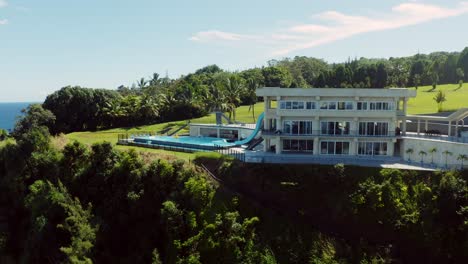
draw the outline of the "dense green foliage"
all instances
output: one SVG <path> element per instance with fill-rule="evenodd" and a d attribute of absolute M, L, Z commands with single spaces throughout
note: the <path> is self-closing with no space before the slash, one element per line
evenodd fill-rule
<path fill-rule="evenodd" d="M 189 119 L 202 116 L 212 111 L 228 112 L 232 119 L 236 119 L 236 108 L 241 105 L 253 105 L 256 101 L 255 88 L 263 86 L 282 87 L 324 87 L 365 88 L 404 87 L 431 85 L 434 91 L 439 84 L 457 84 L 468 77 L 468 46 L 461 53 L 435 52 L 428 55 L 420 54 L 408 57 L 384 59 L 368 59 L 364 58 L 349 60 L 344 63 L 330 64 L 320 59 L 305 57 L 269 61 L 266 67 L 249 69 L 238 72 L 227 72 L 214 65 L 208 66 L 176 79 L 162 78 L 156 73 L 149 79 L 141 78 L 131 87 L 119 86 L 116 91 L 100 89 L 89 89 L 78 87 L 66 87 L 48 96 L 43 105 L 46 110 L 50 110 L 57 119 L 48 126 L 53 134 L 118 127 L 125 127 Z"/>
<path fill-rule="evenodd" d="M 316 226 L 323 231 L 328 231 L 346 238 L 353 245 L 364 241 L 385 249 L 392 257 L 409 263 L 435 262 L 440 263 L 466 263 L 468 259 L 468 171 L 460 172 L 423 172 L 386 169 L 336 166 L 286 165 L 264 164 L 246 164 L 223 160 L 223 158 L 204 155 L 197 158 L 197 162 L 213 168 L 226 185 L 236 189 L 248 196 L 265 203 L 271 208 L 278 208 L 284 212 L 305 218 L 308 223 Z M 277 253 L 282 250 L 273 246 L 272 250 Z"/>

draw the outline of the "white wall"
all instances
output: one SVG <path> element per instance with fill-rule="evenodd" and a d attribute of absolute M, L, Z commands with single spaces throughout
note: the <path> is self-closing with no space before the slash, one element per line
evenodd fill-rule
<path fill-rule="evenodd" d="M 424 163 L 428 165 L 431 161 L 431 155 L 428 151 L 432 148 L 437 148 L 437 152 L 434 153 L 434 163 L 439 167 L 445 167 L 445 160 L 446 156 L 442 153 L 447 150 L 454 154 L 448 157 L 447 162 L 449 167 L 454 168 L 460 168 L 460 164 L 461 162 L 456 159 L 461 154 L 468 155 L 468 144 L 427 139 L 414 139 L 404 138 L 403 141 L 403 146 L 402 150 L 403 154 L 405 160 L 408 160 L 409 155 L 405 153 L 407 149 L 411 148 L 415 151 L 411 156 L 411 160 L 414 162 L 420 162 L 421 158 L 418 153 L 422 150 L 428 154 L 424 158 Z M 464 162 L 466 168 L 468 168 L 468 161 Z"/>

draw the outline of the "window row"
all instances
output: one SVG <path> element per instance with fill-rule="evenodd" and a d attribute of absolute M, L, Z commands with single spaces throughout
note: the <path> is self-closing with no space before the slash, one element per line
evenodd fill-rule
<path fill-rule="evenodd" d="M 359 122 L 359 135 L 378 136 L 388 136 L 389 132 L 388 131 L 388 122 Z"/>
<path fill-rule="evenodd" d="M 354 108 L 353 102 L 347 102 L 343 101 L 333 102 L 329 101 L 331 102 L 321 102 L 320 105 L 320 109 L 323 110 L 353 110 Z"/>
<path fill-rule="evenodd" d="M 313 140 L 300 140 L 288 139 L 284 139 L 283 142 L 283 151 L 287 151 L 304 152 L 313 152 Z"/>
<path fill-rule="evenodd" d="M 392 102 L 358 102 L 357 105 L 357 110 L 394 110 L 394 103 Z"/>
<path fill-rule="evenodd" d="M 359 142 L 358 147 L 358 154 L 361 155 L 375 156 L 380 155 L 387 155 L 387 143 L 385 142 Z"/>
<path fill-rule="evenodd" d="M 305 101 L 280 101 L 280 109 L 284 109 L 291 110 L 289 109 L 297 110 L 301 110 L 305 109 L 308 110 L 317 109 L 317 103 L 319 109 L 324 110 L 354 110 L 354 103 L 351 101 L 327 101 L 323 102 Z M 357 105 L 357 110 L 394 110 L 394 102 L 357 102 L 356 107 Z"/>
<path fill-rule="evenodd" d="M 321 154 L 338 155 L 349 155 L 349 150 L 350 142 L 342 141 L 344 142 L 338 141 L 321 141 L 320 145 L 321 149 L 320 152 Z"/>
<path fill-rule="evenodd" d="M 308 109 L 306 110 L 316 109 L 316 105 L 315 102 L 295 101 L 280 101 L 280 109 L 295 109 L 293 110 L 300 109 Z"/>

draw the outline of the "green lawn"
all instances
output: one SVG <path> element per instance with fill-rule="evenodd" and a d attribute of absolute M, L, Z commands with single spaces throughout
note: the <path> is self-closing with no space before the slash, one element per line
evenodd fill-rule
<path fill-rule="evenodd" d="M 428 114 L 437 112 L 437 105 L 433 99 L 437 91 L 441 90 L 445 92 L 447 101 L 443 105 L 443 111 L 454 111 L 460 108 L 468 107 L 468 83 L 465 83 L 462 88 L 455 91 L 456 88 L 458 88 L 458 84 L 438 85 L 435 91 L 427 92 L 432 89 L 432 86 L 427 86 L 419 87 L 417 91 L 417 97 L 413 98 L 408 101 L 408 110 L 409 114 Z"/>
<path fill-rule="evenodd" d="M 448 85 L 438 85 L 435 92 L 427 92 L 433 87 L 429 86 L 419 87 L 417 91 L 417 97 L 408 101 L 408 112 L 411 114 L 425 114 L 437 112 L 437 106 L 433 98 L 439 88 L 446 93 L 447 100 L 443 106 L 444 110 L 455 110 L 462 107 L 468 107 L 468 84 L 465 84 L 461 89 L 454 91 L 459 85 L 450 84 Z M 187 123 L 188 120 L 128 128 L 119 128 L 95 132 L 78 132 L 65 135 L 68 140 L 76 140 L 89 145 L 98 142 L 106 141 L 116 143 L 118 134 L 125 133 L 135 133 L 145 131 L 159 132 L 171 126 L 173 132 L 177 128 Z M 173 155 L 179 158 L 188 160 L 193 158 L 194 154 L 183 153 L 152 149 L 141 148 L 122 146 L 117 146 L 118 149 L 128 149 L 133 148 L 160 155 Z M 247 123 L 254 123 L 251 110 L 249 112 L 249 106 L 242 106 L 237 109 L 236 113 L 237 121 Z M 214 123 L 216 122 L 214 113 L 207 116 L 190 120 L 193 123 Z M 263 112 L 264 107 L 264 103 L 259 103 L 255 105 L 255 113 L 256 117 Z M 178 133 L 188 133 L 187 129 L 181 131 Z"/>

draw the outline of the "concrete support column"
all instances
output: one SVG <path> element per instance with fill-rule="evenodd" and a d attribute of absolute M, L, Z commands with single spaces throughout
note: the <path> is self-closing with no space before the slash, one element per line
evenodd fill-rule
<path fill-rule="evenodd" d="M 403 100 L 403 111 L 405 116 L 406 116 L 407 110 L 407 100 L 409 100 L 405 97 Z"/>
<path fill-rule="evenodd" d="M 387 156 L 393 156 L 394 154 L 394 146 L 396 142 L 396 140 L 393 140 L 387 143 Z"/>
<path fill-rule="evenodd" d="M 317 115 L 312 122 L 313 122 L 312 124 L 312 128 L 313 132 L 315 135 L 319 135 L 320 133 L 320 119 Z M 314 143 L 315 144 L 315 140 Z M 314 146 L 315 149 L 315 145 Z"/>
<path fill-rule="evenodd" d="M 402 122 L 401 127 L 401 131 L 402 135 L 405 135 L 406 133 L 406 119 L 404 119 L 400 122 Z"/>
<path fill-rule="evenodd" d="M 281 116 L 277 116 L 276 121 L 276 130 L 281 130 L 282 132 L 284 128 L 283 127 L 282 120 Z"/>
<path fill-rule="evenodd" d="M 428 120 L 425 120 L 425 131 L 429 130 L 428 129 Z"/>
<path fill-rule="evenodd" d="M 321 154 L 319 152 L 319 139 L 320 138 L 316 137 L 314 139 L 313 151 L 313 155 L 317 155 Z"/>
<path fill-rule="evenodd" d="M 349 155 L 357 155 L 358 153 L 358 139 L 356 138 L 354 139 L 352 139 L 354 140 L 350 142 L 350 146 Z"/>
<path fill-rule="evenodd" d="M 282 141 L 280 137 L 277 137 L 276 140 L 277 141 L 276 146 L 276 154 L 281 154 L 282 150 Z"/>
<path fill-rule="evenodd" d="M 448 135 L 450 138 L 451 134 L 451 129 L 452 123 L 453 122 L 449 121 L 448 126 Z"/>
<path fill-rule="evenodd" d="M 455 130 L 455 136 L 458 137 L 458 126 L 459 124 L 458 123 L 460 122 L 456 121 Z"/>
<path fill-rule="evenodd" d="M 217 137 L 220 138 L 220 130 L 221 129 L 217 128 Z"/>
<path fill-rule="evenodd" d="M 420 119 L 418 119 L 417 122 L 417 135 L 420 135 Z"/>

